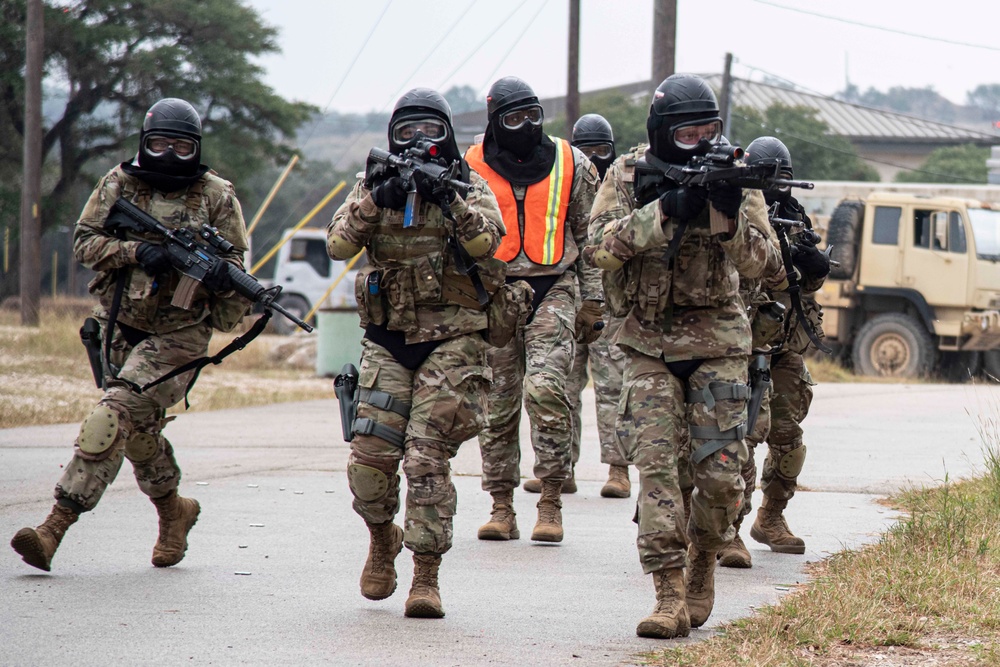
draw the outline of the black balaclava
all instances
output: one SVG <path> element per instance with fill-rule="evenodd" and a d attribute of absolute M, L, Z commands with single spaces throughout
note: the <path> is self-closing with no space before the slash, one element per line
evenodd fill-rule
<path fill-rule="evenodd" d="M 540 104 L 537 97 L 529 85 L 517 77 L 504 77 L 495 82 L 490 88 L 487 99 L 488 123 L 483 140 L 484 161 L 513 185 L 529 185 L 543 180 L 550 173 L 555 160 L 556 150 L 555 144 L 544 134 L 543 127 L 527 123 L 522 127 L 512 131 L 503 127 L 499 117 L 505 113 Z"/>
<path fill-rule="evenodd" d="M 208 170 L 207 166 L 201 164 L 201 123 L 199 115 L 191 104 L 179 98 L 166 98 L 155 103 L 147 112 L 140 135 L 138 153 L 132 162 L 122 163 L 121 167 L 125 172 L 146 182 L 154 188 L 163 192 L 172 192 L 186 188 L 201 178 Z M 195 151 L 187 158 L 178 157 L 170 148 L 159 156 L 148 153 L 147 138 L 151 136 L 189 139 L 195 143 Z"/>
<path fill-rule="evenodd" d="M 596 166 L 602 182 L 608 169 L 615 159 L 616 155 L 613 133 L 610 123 L 602 116 L 597 114 L 585 114 L 579 118 L 573 126 L 571 142 L 574 147 L 610 144 L 612 148 L 611 157 L 603 158 L 596 156 L 591 157 L 590 161 Z"/>

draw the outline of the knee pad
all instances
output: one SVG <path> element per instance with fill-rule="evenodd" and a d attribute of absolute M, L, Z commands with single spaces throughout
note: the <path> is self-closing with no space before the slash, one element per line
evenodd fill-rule
<path fill-rule="evenodd" d="M 806 455 L 806 446 L 802 445 L 782 455 L 777 462 L 776 469 L 779 476 L 785 479 L 791 480 L 795 480 L 801 471 Z"/>
<path fill-rule="evenodd" d="M 127 458 L 134 463 L 145 463 L 154 457 L 159 449 L 159 438 L 155 435 L 141 432 L 137 432 L 130 437 L 125 443 L 125 449 L 124 453 Z"/>
<path fill-rule="evenodd" d="M 365 456 L 353 451 L 347 469 L 349 487 L 353 495 L 362 502 L 372 502 L 385 497 L 395 483 L 395 479 L 399 464 L 398 459 L 381 459 L 369 456 Z"/>
<path fill-rule="evenodd" d="M 76 443 L 82 458 L 89 460 L 99 461 L 111 456 L 123 435 L 123 430 L 119 413 L 104 404 L 98 404 L 83 421 Z"/>

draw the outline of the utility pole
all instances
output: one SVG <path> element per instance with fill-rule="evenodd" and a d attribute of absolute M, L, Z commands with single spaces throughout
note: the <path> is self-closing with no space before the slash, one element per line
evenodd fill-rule
<path fill-rule="evenodd" d="M 25 326 L 39 326 L 40 285 L 40 247 L 41 225 L 40 211 L 42 134 L 41 129 L 41 85 L 44 50 L 43 0 L 27 0 L 25 98 L 24 138 L 23 149 L 23 179 L 21 204 L 20 255 L 19 278 L 21 323 Z"/>
<path fill-rule="evenodd" d="M 580 21 L 580 0 L 569 0 L 569 29 L 568 52 L 567 88 L 565 111 L 566 115 L 566 131 L 565 138 L 571 141 L 573 125 L 580 115 L 579 82 L 579 55 Z"/>
<path fill-rule="evenodd" d="M 653 7 L 652 79 L 652 84 L 655 88 L 665 79 L 675 73 L 676 29 L 677 4 L 675 0 L 654 0 Z"/>
<path fill-rule="evenodd" d="M 732 54 L 727 52 L 725 56 L 725 62 L 722 77 L 720 96 L 720 117 L 722 118 L 725 131 L 731 131 L 730 121 L 731 119 L 731 93 L 732 89 L 731 82 L 731 67 L 733 58 Z"/>

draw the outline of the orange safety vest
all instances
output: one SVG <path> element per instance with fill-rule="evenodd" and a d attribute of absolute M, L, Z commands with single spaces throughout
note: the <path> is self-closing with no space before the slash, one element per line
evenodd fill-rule
<path fill-rule="evenodd" d="M 542 265 L 554 265 L 559 263 L 564 255 L 565 225 L 572 188 L 574 172 L 574 159 L 570 143 L 560 138 L 551 137 L 556 146 L 556 155 L 551 172 L 541 181 L 528 186 L 524 201 L 524 230 L 520 229 L 518 222 L 518 207 L 512 185 L 485 162 L 483 144 L 472 145 L 464 157 L 472 169 L 485 179 L 496 198 L 507 230 L 495 255 L 496 259 L 507 262 L 516 258 L 522 249 L 530 261 Z"/>

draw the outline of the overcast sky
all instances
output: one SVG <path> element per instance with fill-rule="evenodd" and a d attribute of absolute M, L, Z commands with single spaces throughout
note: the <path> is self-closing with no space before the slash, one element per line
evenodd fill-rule
<path fill-rule="evenodd" d="M 568 0 L 245 0 L 278 30 L 282 54 L 261 59 L 268 83 L 282 96 L 315 104 L 322 109 L 352 111 L 389 110 L 402 92 L 418 85 L 445 91 L 453 85 L 472 85 L 483 97 L 490 84 L 501 76 L 516 75 L 526 80 L 541 97 L 565 94 Z M 773 74 L 820 94 L 834 94 L 849 81 L 861 88 L 931 87 L 954 102 L 964 103 L 966 92 L 983 83 L 1000 83 L 1000 3 L 996 0 L 953 0 L 941 3 L 905 0 L 678 0 L 677 72 L 720 73 L 727 50 L 735 56 L 733 75 L 745 78 Z M 652 0 L 581 0 L 580 89 L 585 91 L 650 79 Z"/>

